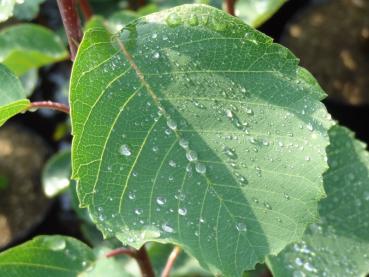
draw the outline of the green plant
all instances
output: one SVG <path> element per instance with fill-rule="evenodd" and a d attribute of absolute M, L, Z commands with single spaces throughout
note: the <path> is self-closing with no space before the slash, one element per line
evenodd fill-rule
<path fill-rule="evenodd" d="M 135 12 L 120 12 L 106 19 L 93 17 L 88 1 L 79 1 L 86 20 L 83 37 L 80 20 L 73 0 L 59 0 L 58 4 L 66 31 L 73 63 L 69 95 L 70 113 L 73 138 L 71 150 L 60 154 L 48 162 L 43 176 L 45 191 L 51 197 L 69 189 L 93 249 L 72 238 L 61 236 L 42 236 L 0 254 L 0 276 L 120 276 L 124 274 L 137 277 L 138 269 L 126 256 L 136 260 L 142 275 L 149 276 L 160 273 L 168 277 L 171 270 L 174 276 L 205 276 L 211 274 L 226 276 L 252 275 L 256 264 L 266 263 L 275 276 L 358 276 L 366 273 L 368 268 L 365 201 L 368 201 L 368 155 L 361 143 L 355 140 L 350 132 L 333 121 L 321 101 L 326 95 L 310 73 L 298 65 L 298 59 L 288 50 L 237 18 L 213 7 L 199 4 L 184 5 L 151 13 L 163 3 Z M 69 107 L 52 101 L 30 102 L 18 77 L 33 68 L 65 59 L 67 55 L 61 41 L 49 31 L 34 25 L 19 25 L 0 32 L 1 55 L 0 124 L 21 112 L 45 107 L 69 114 Z M 271 9 L 275 10 L 283 1 L 269 1 Z M 234 1 L 226 1 L 228 12 L 234 12 Z M 264 12 L 259 19 L 251 19 L 258 24 L 272 12 Z M 335 205 L 342 200 L 348 203 L 337 210 Z M 102 243 L 95 226 L 102 232 L 105 239 Z M 344 246 L 339 255 L 333 254 Z"/>

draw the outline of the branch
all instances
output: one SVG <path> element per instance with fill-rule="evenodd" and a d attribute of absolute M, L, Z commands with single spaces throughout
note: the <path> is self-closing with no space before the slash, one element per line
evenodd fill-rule
<path fill-rule="evenodd" d="M 227 11 L 229 14 L 234 16 L 235 14 L 235 0 L 226 0 L 226 7 Z"/>
<path fill-rule="evenodd" d="M 161 275 L 161 277 L 169 277 L 170 272 L 173 267 L 175 261 L 179 255 L 181 251 L 181 250 L 177 245 L 172 251 L 168 258 L 167 262 L 163 271 Z"/>
<path fill-rule="evenodd" d="M 37 102 L 31 102 L 29 108 L 28 106 L 28 110 L 36 109 L 41 108 L 46 108 L 48 109 L 60 111 L 64 113 L 69 114 L 69 107 L 61 103 L 54 102 L 50 101 L 41 101 Z"/>
<path fill-rule="evenodd" d="M 71 54 L 71 60 L 73 61 L 77 52 L 78 47 L 80 42 L 82 38 L 82 31 L 80 19 L 77 11 L 76 4 L 75 0 L 57 0 L 57 2 L 62 19 L 68 40 L 70 50 Z"/>
<path fill-rule="evenodd" d="M 122 254 L 129 256 L 135 259 L 138 264 L 140 268 L 141 273 L 143 277 L 153 277 L 155 276 L 152 265 L 151 264 L 150 259 L 147 253 L 145 246 L 143 246 L 138 250 L 126 248 L 121 248 L 115 249 L 109 252 L 105 255 L 108 258 L 116 256 Z"/>
<path fill-rule="evenodd" d="M 82 12 L 86 21 L 87 21 L 93 16 L 93 12 L 91 7 L 88 1 L 89 0 L 79 0 L 79 4 Z"/>

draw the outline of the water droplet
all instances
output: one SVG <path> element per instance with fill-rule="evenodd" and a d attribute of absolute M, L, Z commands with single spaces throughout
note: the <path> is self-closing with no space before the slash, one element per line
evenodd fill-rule
<path fill-rule="evenodd" d="M 166 198 L 161 196 L 157 197 L 156 200 L 157 204 L 162 206 L 163 205 L 166 203 Z"/>
<path fill-rule="evenodd" d="M 305 158 L 305 161 L 310 161 L 311 158 L 309 156 L 305 156 L 304 160 Z"/>
<path fill-rule="evenodd" d="M 192 162 L 197 161 L 198 157 L 196 152 L 194 150 L 190 150 L 186 152 L 186 157 L 188 161 Z"/>
<path fill-rule="evenodd" d="M 304 264 L 303 260 L 299 257 L 298 256 L 295 260 L 295 264 L 298 266 L 302 266 Z"/>
<path fill-rule="evenodd" d="M 176 167 L 176 162 L 172 160 L 170 160 L 168 164 L 170 165 L 168 166 L 175 167 Z"/>
<path fill-rule="evenodd" d="M 180 201 L 184 201 L 185 197 L 185 194 L 180 190 L 179 189 L 175 195 L 175 199 L 179 200 Z"/>
<path fill-rule="evenodd" d="M 140 208 L 136 208 L 134 211 L 135 214 L 137 215 L 141 215 L 143 212 L 144 211 Z"/>
<path fill-rule="evenodd" d="M 160 57 L 160 53 L 159 52 L 155 52 L 153 55 L 153 58 L 158 59 Z"/>
<path fill-rule="evenodd" d="M 128 145 L 127 144 L 123 144 L 119 149 L 119 152 L 120 154 L 128 157 L 129 155 L 130 157 L 132 153 Z"/>
<path fill-rule="evenodd" d="M 167 121 L 167 125 L 170 129 L 175 130 L 177 129 L 177 124 L 173 119 L 169 118 Z"/>
<path fill-rule="evenodd" d="M 239 232 L 243 232 L 247 231 L 247 227 L 246 224 L 242 223 L 238 223 L 236 224 L 236 228 Z"/>
<path fill-rule="evenodd" d="M 264 202 L 265 209 L 266 207 L 268 210 L 272 210 L 272 209 L 271 205 L 267 202 Z"/>
<path fill-rule="evenodd" d="M 223 152 L 230 158 L 233 159 L 237 159 L 238 157 L 234 149 L 230 148 L 226 146 L 223 148 Z"/>
<path fill-rule="evenodd" d="M 178 214 L 184 216 L 187 214 L 187 209 L 185 208 L 179 208 L 178 210 Z"/>
<path fill-rule="evenodd" d="M 177 13 L 170 13 L 166 19 L 167 24 L 172 27 L 178 26 L 182 21 L 180 17 Z"/>
<path fill-rule="evenodd" d="M 206 166 L 202 163 L 196 163 L 195 166 L 196 173 L 197 172 L 201 174 L 205 174 L 206 172 Z"/>
<path fill-rule="evenodd" d="M 153 33 L 152 36 L 153 39 L 156 39 L 157 37 L 157 33 Z"/>
<path fill-rule="evenodd" d="M 163 225 L 162 223 L 162 227 L 161 225 L 163 231 L 169 233 L 173 233 L 174 231 L 173 227 L 171 227 L 168 223 L 164 223 Z"/>
<path fill-rule="evenodd" d="M 159 150 L 160 149 L 156 146 L 152 147 L 152 149 L 153 152 L 158 152 Z"/>
<path fill-rule="evenodd" d="M 189 141 L 183 138 L 182 137 L 179 141 L 179 145 L 184 149 L 188 149 L 189 145 Z"/>
<path fill-rule="evenodd" d="M 213 17 L 212 20 L 212 24 L 215 30 L 218 31 L 223 31 L 227 28 L 227 24 L 224 19 L 220 18 Z"/>
<path fill-rule="evenodd" d="M 188 20 L 189 25 L 194 26 L 198 25 L 198 19 L 196 15 L 195 14 L 191 14 Z"/>
<path fill-rule="evenodd" d="M 128 197 L 130 200 L 134 200 L 136 196 L 135 197 L 135 193 L 131 192 L 128 193 Z"/>
<path fill-rule="evenodd" d="M 290 199 L 290 197 L 287 193 L 283 193 L 285 199 L 288 200 Z"/>
<path fill-rule="evenodd" d="M 50 249 L 54 251 L 60 251 L 64 249 L 65 249 L 66 245 L 66 241 L 62 238 L 57 236 L 52 236 L 54 237 L 44 237 L 43 240 L 43 245 Z"/>

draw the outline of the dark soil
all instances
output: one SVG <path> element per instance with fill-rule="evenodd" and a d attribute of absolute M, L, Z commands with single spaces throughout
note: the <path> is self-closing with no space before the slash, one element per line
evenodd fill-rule
<path fill-rule="evenodd" d="M 49 149 L 44 140 L 39 137 L 36 133 L 26 130 L 22 127 L 7 124 L 0 128 L 0 175 L 6 179 L 8 183 L 6 187 L 0 190 L 0 248 L 4 247 L 13 241 L 21 238 L 28 234 L 31 229 L 41 222 L 48 210 L 50 202 L 44 195 L 40 182 L 40 173 L 49 154 Z"/>

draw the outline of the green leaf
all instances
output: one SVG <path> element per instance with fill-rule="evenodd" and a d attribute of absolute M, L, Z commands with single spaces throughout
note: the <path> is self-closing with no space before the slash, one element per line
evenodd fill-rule
<path fill-rule="evenodd" d="M 301 239 L 306 226 L 317 219 L 317 201 L 324 196 L 321 174 L 327 169 L 325 149 L 329 142 L 327 130 L 333 124 L 320 100 L 324 94 L 312 76 L 298 66 L 298 60 L 286 49 L 272 42 L 270 38 L 251 28 L 238 19 L 212 7 L 201 5 L 186 5 L 144 17 L 128 25 L 117 35 L 110 34 L 103 25 L 87 31 L 81 44 L 72 72 L 70 97 L 73 137 L 72 154 L 72 177 L 78 181 L 77 189 L 81 205 L 88 208 L 98 227 L 107 236 L 117 236 L 123 243 L 138 247 L 147 241 L 168 242 L 179 245 L 213 273 L 221 272 L 225 276 L 239 276 L 246 269 L 252 269 L 257 262 L 262 262 L 267 254 L 276 254 L 289 243 Z"/>
<path fill-rule="evenodd" d="M 369 236 L 368 232 L 369 212 L 369 153 L 365 150 L 366 145 L 355 139 L 353 133 L 346 128 L 335 126 L 329 132 L 331 143 L 327 149 L 329 169 L 324 175 L 324 185 L 328 196 L 319 205 L 320 222 L 309 226 L 302 241 L 289 246 L 276 257 L 269 257 L 269 264 L 274 276 L 333 276 L 366 276 L 369 272 Z"/>
<path fill-rule="evenodd" d="M 20 76 L 20 80 L 25 91 L 25 96 L 27 97 L 31 96 L 37 85 L 38 79 L 38 73 L 36 69 L 32 69 L 28 71 L 24 74 L 25 75 Z"/>
<path fill-rule="evenodd" d="M 25 99 L 26 94 L 19 79 L 6 67 L 4 65 L 0 64 L 0 117 L 0 126 L 2 126 L 8 119 L 21 112 L 25 110 L 30 104 L 29 100 Z"/>
<path fill-rule="evenodd" d="M 258 27 L 272 16 L 287 0 L 237 0 L 235 7 L 235 14 L 243 20 L 248 24 L 254 27 Z"/>
<path fill-rule="evenodd" d="M 17 4 L 14 9 L 14 16 L 21 20 L 31 20 L 37 16 L 39 12 L 39 6 L 46 0 L 24 0 L 23 3 Z"/>
<path fill-rule="evenodd" d="M 158 10 L 157 6 L 153 4 L 149 4 L 139 9 L 138 11 L 124 10 L 116 12 L 109 17 L 108 22 L 111 32 L 115 32 L 119 31 L 127 24 L 135 19 L 139 18 L 139 17 L 147 15 L 154 12 L 158 11 Z"/>
<path fill-rule="evenodd" d="M 59 37 L 55 35 L 52 31 L 41 26 L 33 24 L 19 24 L 3 29 L 0 33 L 0 62 L 9 67 L 16 75 L 20 76 L 30 69 L 39 67 L 65 59 L 68 55 L 64 46 Z"/>
<path fill-rule="evenodd" d="M 22 277 L 31 276 L 76 277 L 83 272 L 91 270 L 95 261 L 95 257 L 92 251 L 83 243 L 73 238 L 61 236 L 39 236 L 30 241 L 10 249 L 0 254 L 0 276 Z"/>
<path fill-rule="evenodd" d="M 54 197 L 58 195 L 67 189 L 70 183 L 71 167 L 71 155 L 70 150 L 68 150 L 57 153 L 50 158 L 46 164 L 43 170 L 42 177 L 42 184 L 44 193 L 48 197 Z"/>

